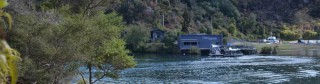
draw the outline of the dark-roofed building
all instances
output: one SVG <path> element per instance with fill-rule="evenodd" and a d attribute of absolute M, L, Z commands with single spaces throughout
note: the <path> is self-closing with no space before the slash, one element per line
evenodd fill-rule
<path fill-rule="evenodd" d="M 157 40 L 161 40 L 163 37 L 164 39 L 165 31 L 158 29 L 154 29 L 150 31 L 151 41 L 152 42 L 156 42 Z"/>

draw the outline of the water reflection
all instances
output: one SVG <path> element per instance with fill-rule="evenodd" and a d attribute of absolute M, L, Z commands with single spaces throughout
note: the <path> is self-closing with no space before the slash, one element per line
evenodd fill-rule
<path fill-rule="evenodd" d="M 309 56 L 320 57 L 320 49 L 299 49 L 297 50 L 281 50 L 278 55 L 291 56 Z"/>
<path fill-rule="evenodd" d="M 320 68 L 320 62 L 318 58 L 310 57 L 304 57 L 282 56 L 252 56 L 230 57 L 212 57 L 190 56 L 161 55 L 141 55 L 136 57 L 138 64 L 136 68 L 128 69 L 121 72 L 121 76 L 122 78 L 114 80 L 115 79 L 105 79 L 104 82 L 113 83 L 176 83 L 219 83 L 217 84 L 224 83 L 306 83 L 303 81 L 307 81 L 311 83 L 318 83 L 319 74 Z"/>

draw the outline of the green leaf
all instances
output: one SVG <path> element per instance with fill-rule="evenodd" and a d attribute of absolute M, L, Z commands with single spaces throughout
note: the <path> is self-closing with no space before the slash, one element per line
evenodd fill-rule
<path fill-rule="evenodd" d="M 4 12 L 3 16 L 7 18 L 8 20 L 9 30 L 11 30 L 12 26 L 12 18 L 10 14 L 5 12 Z"/>
<path fill-rule="evenodd" d="M 19 55 L 20 55 L 18 52 L 11 48 L 10 47 L 6 41 L 4 40 L 2 40 L 2 45 L 4 46 L 2 46 L 4 50 L 2 53 L 0 53 L 1 54 L 4 54 L 6 56 L 7 64 L 7 65 L 9 69 L 9 73 L 11 77 L 11 84 L 15 84 L 17 82 L 18 76 L 17 63 L 19 59 Z"/>
<path fill-rule="evenodd" d="M 3 8 L 7 6 L 8 5 L 9 5 L 7 1 L 8 0 L 0 0 L 0 8 Z"/>

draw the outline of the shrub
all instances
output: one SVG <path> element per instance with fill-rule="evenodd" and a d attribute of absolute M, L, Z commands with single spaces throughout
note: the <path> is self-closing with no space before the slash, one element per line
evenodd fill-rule
<path fill-rule="evenodd" d="M 261 48 L 260 54 L 277 54 L 279 50 L 279 46 L 275 45 L 277 46 L 271 47 L 273 46 L 266 46 Z"/>
<path fill-rule="evenodd" d="M 279 46 L 277 45 L 273 47 L 272 54 L 277 54 L 279 51 Z"/>
<path fill-rule="evenodd" d="M 189 53 L 192 54 L 200 54 L 200 49 L 196 46 L 192 46 L 190 49 Z"/>
<path fill-rule="evenodd" d="M 272 50 L 272 47 L 268 46 L 264 46 L 266 47 L 262 47 L 260 53 L 261 54 L 271 54 Z"/>
<path fill-rule="evenodd" d="M 165 52 L 163 50 L 165 46 L 165 44 L 163 43 L 148 43 L 147 42 L 146 47 L 144 52 L 151 53 L 160 53 Z"/>
<path fill-rule="evenodd" d="M 291 29 L 288 27 L 284 25 L 283 28 L 285 29 L 281 31 L 280 34 L 281 38 L 285 40 L 296 40 L 300 38 L 301 36 L 298 32 L 293 30 L 294 29 Z"/>
<path fill-rule="evenodd" d="M 317 39 L 318 35 L 317 37 L 317 32 L 315 32 L 311 30 L 306 30 L 303 34 L 303 36 L 302 34 L 303 39 L 309 40 L 313 39 Z"/>
<path fill-rule="evenodd" d="M 164 52 L 167 53 L 178 53 L 179 52 L 178 45 L 174 43 L 177 41 L 178 35 L 177 37 L 178 33 L 176 32 L 168 32 L 168 34 L 167 32 L 162 40 L 163 43 L 165 44 L 164 49 L 165 49 Z"/>
<path fill-rule="evenodd" d="M 297 33 L 291 30 L 284 30 L 282 31 L 281 32 L 281 38 L 285 40 L 296 40 L 300 38 L 300 35 Z"/>
<path fill-rule="evenodd" d="M 146 25 L 142 24 L 139 24 L 137 25 L 131 25 L 126 29 L 127 33 L 124 37 L 125 40 L 127 44 L 127 48 L 134 52 L 141 52 L 145 50 L 143 49 L 148 41 L 151 39 L 149 39 L 150 37 L 150 29 L 144 26 Z"/>

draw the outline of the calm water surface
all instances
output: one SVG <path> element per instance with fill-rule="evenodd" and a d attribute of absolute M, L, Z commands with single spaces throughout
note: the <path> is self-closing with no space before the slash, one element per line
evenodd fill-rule
<path fill-rule="evenodd" d="M 284 83 L 291 84 L 296 83 L 300 84 L 313 83 L 320 84 L 320 58 L 312 57 L 286 56 L 252 56 L 230 57 L 219 57 L 197 56 L 187 56 L 165 55 L 141 55 L 135 57 L 138 64 L 135 68 L 128 69 L 121 72 L 121 79 L 105 79 L 103 80 L 109 83 L 145 83 L 149 84 L 158 83 L 207 83 L 211 84 L 240 83 Z"/>

